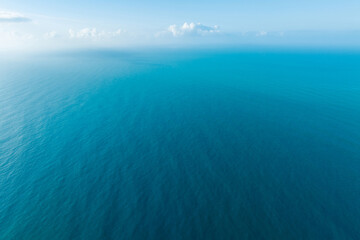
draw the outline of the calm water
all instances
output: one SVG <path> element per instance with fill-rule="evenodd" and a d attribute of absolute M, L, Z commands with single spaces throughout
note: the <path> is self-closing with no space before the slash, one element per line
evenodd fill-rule
<path fill-rule="evenodd" d="M 119 52 L 103 51 L 43 54 L 9 57 L 2 54 L 0 63 L 0 240 L 115 239 L 360 239 L 360 53 L 275 51 L 229 52 L 224 51 L 198 52 L 169 50 L 156 52 Z"/>

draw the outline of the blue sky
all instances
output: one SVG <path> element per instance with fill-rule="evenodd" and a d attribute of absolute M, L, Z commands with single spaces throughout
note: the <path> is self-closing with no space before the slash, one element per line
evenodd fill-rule
<path fill-rule="evenodd" d="M 0 45 L 4 48 L 49 47 L 111 46 L 152 45 L 225 44 L 311 44 L 360 45 L 360 0 L 304 0 L 300 1 L 290 0 L 274 0 L 270 1 L 258 0 L 224 0 L 220 1 L 208 0 L 189 1 L 191 0 L 173 1 L 155 0 L 151 1 L 139 0 L 126 1 L 104 0 L 71 0 L 1 0 L 0 5 Z"/>

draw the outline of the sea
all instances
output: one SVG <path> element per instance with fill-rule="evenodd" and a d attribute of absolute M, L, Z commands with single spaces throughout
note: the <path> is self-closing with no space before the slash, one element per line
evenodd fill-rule
<path fill-rule="evenodd" d="M 0 240 L 50 240 L 167 239 L 308 239 L 360 239 L 360 51 L 351 50 L 250 48 L 236 49 L 99 49 L 0 54 Z"/>

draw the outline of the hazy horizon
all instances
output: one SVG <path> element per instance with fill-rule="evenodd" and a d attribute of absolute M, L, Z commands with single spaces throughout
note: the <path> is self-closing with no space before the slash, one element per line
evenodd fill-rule
<path fill-rule="evenodd" d="M 35 0 L 30 3 L 23 0 L 15 1 L 4 0 L 0 5 L 0 50 L 67 49 L 108 47 L 112 48 L 151 47 L 161 47 L 166 46 L 177 47 L 200 46 L 241 46 L 246 45 L 265 46 L 360 47 L 360 2 L 351 0 L 346 2 L 337 0 L 325 1 L 303 1 L 299 3 L 289 1 L 279 0 L 268 3 L 261 1 L 240 1 L 226 0 L 221 2 L 215 1 L 199 1 L 195 2 L 186 1 L 170 3 L 160 0 L 151 2 L 139 1 L 126 2 L 122 1 L 63 1 L 59 2 Z"/>

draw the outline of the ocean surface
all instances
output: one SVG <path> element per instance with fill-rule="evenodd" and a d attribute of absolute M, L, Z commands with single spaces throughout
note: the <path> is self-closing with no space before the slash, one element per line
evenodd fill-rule
<path fill-rule="evenodd" d="M 360 239 L 360 52 L 342 51 L 288 50 L 174 50 L 114 51 L 109 50 L 0 55 L 0 240 L 38 240 L 161 239 Z"/>

